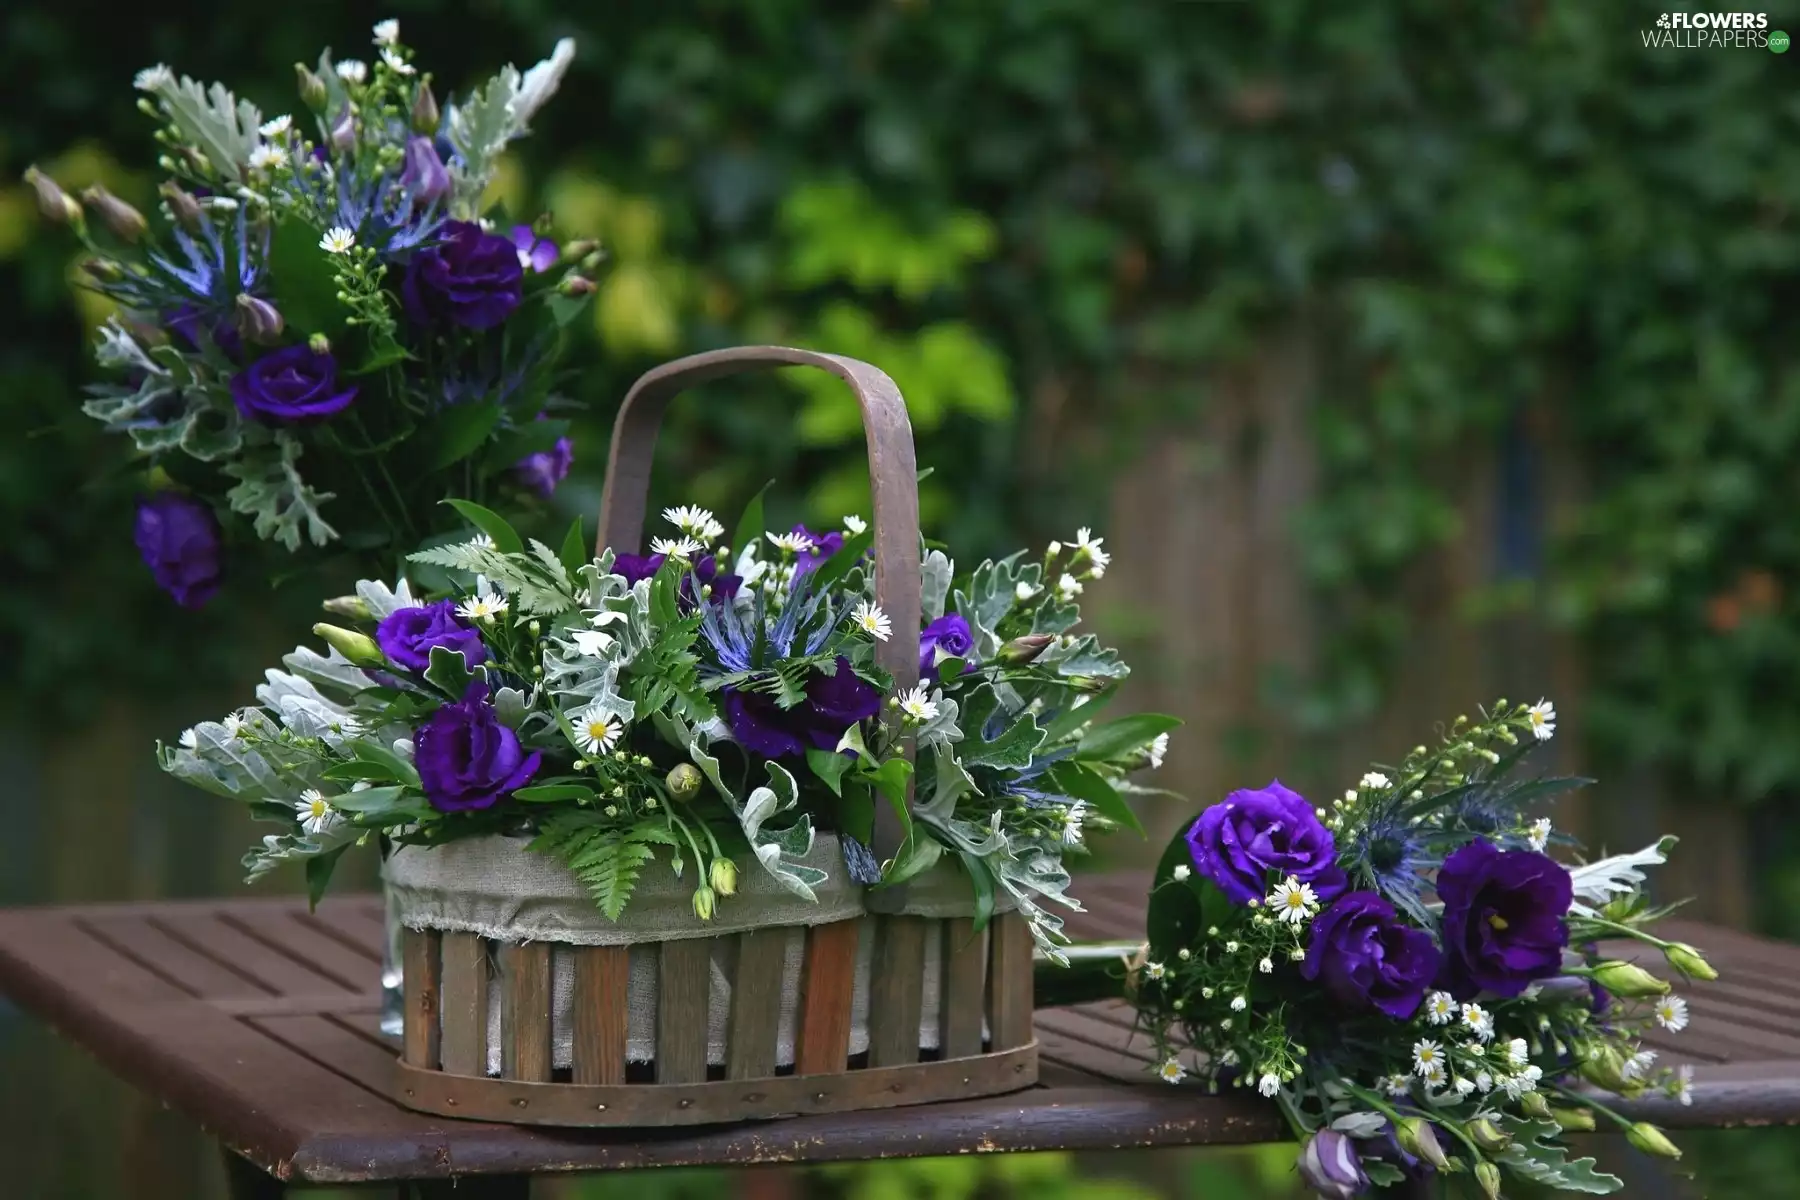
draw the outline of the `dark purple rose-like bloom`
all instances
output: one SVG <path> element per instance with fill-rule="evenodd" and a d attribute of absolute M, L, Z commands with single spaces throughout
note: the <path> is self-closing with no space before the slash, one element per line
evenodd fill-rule
<path fill-rule="evenodd" d="M 529 225 L 518 225 L 512 229 L 512 240 L 521 265 L 535 273 L 542 273 L 555 264 L 559 256 L 558 248 L 549 239 L 538 239 Z"/>
<path fill-rule="evenodd" d="M 472 685 L 461 701 L 440 707 L 415 734 L 415 765 L 428 800 L 435 809 L 446 812 L 488 808 L 505 795 L 527 784 L 540 766 L 541 754 L 524 752 L 515 731 L 500 722 L 483 684 Z"/>
<path fill-rule="evenodd" d="M 401 285 L 402 301 L 410 318 L 420 325 L 451 324 L 474 330 L 490 329 L 508 318 L 521 301 L 523 276 L 517 251 L 510 239 L 485 232 L 478 225 L 467 222 L 446 222 L 442 240 L 416 253 L 408 267 Z"/>
<path fill-rule="evenodd" d="M 802 524 L 796 524 L 790 532 L 806 535 L 811 544 L 810 548 L 797 556 L 795 564 L 795 580 L 816 569 L 844 546 L 844 534 L 838 531 L 822 534 L 813 533 Z"/>
<path fill-rule="evenodd" d="M 488 652 L 477 631 L 456 614 L 454 601 L 445 599 L 424 606 L 401 609 L 384 618 L 377 627 L 376 640 L 386 658 L 393 663 L 418 671 L 429 668 L 431 648 L 442 646 L 459 652 L 470 669 L 487 660 Z"/>
<path fill-rule="evenodd" d="M 613 573 L 620 575 L 631 585 L 653 576 L 663 565 L 667 557 L 661 554 L 641 555 L 620 553 L 615 555 Z"/>
<path fill-rule="evenodd" d="M 347 408 L 358 394 L 355 385 L 340 386 L 336 376 L 336 362 L 330 353 L 317 353 L 303 343 L 266 354 L 232 377 L 230 387 L 238 409 L 244 417 L 279 423 L 293 423 L 323 419 Z"/>
<path fill-rule="evenodd" d="M 1438 874 L 1437 891 L 1443 904 L 1442 931 L 1445 959 L 1442 986 L 1458 999 L 1466 999 L 1483 990 L 1505 997 L 1517 996 L 1532 982 L 1558 973 L 1569 934 L 1564 919 L 1573 898 L 1570 873 L 1548 856 L 1529 850 L 1502 851 L 1479 839 L 1451 854 Z"/>
<path fill-rule="evenodd" d="M 190 497 L 176 492 L 164 491 L 137 500 L 134 534 L 136 546 L 159 587 L 167 592 L 184 608 L 199 609 L 218 591 L 222 572 L 220 527 L 212 508 Z"/>
<path fill-rule="evenodd" d="M 411 195 L 415 203 L 421 207 L 430 205 L 449 194 L 451 183 L 447 170 L 431 139 L 425 137 L 415 136 L 408 139 L 404 151 L 401 182 Z"/>
<path fill-rule="evenodd" d="M 956 613 L 948 613 L 927 625 L 921 634 L 919 668 L 921 676 L 927 680 L 936 679 L 936 664 L 939 657 L 971 660 L 973 645 L 972 630 L 966 618 Z M 966 661 L 965 670 L 972 669 L 973 661 Z"/>
<path fill-rule="evenodd" d="M 1238 905 L 1267 895 L 1271 883 L 1291 876 L 1311 885 L 1321 901 L 1327 903 L 1348 886 L 1343 871 L 1336 865 L 1334 840 L 1305 799 L 1276 781 L 1261 790 L 1239 789 L 1203 812 L 1186 834 L 1195 867 Z"/>
<path fill-rule="evenodd" d="M 1376 892 L 1360 891 L 1342 895 L 1314 920 L 1308 951 L 1300 972 L 1308 981 L 1322 981 L 1328 993 L 1343 1005 L 1357 1007 L 1369 1004 L 1399 1021 L 1413 1016 L 1439 970 L 1440 955 L 1429 933 L 1401 923 L 1393 906 Z"/>
<path fill-rule="evenodd" d="M 695 578 L 703 585 L 711 588 L 710 598 L 713 603 L 720 603 L 735 596 L 742 585 L 743 578 L 735 574 L 721 572 L 714 556 L 707 555 L 692 563 L 692 578 L 684 576 L 681 581 L 680 599 L 685 608 L 693 603 L 692 583 Z M 639 581 L 653 576 L 664 564 L 667 556 L 659 554 L 646 555 L 616 554 L 612 572 L 625 578 L 628 584 L 634 585 Z"/>
<path fill-rule="evenodd" d="M 1362 1169 L 1357 1151 L 1351 1138 L 1338 1130 L 1326 1128 L 1314 1134 L 1303 1147 L 1296 1164 L 1298 1172 L 1306 1184 L 1326 1200 L 1349 1200 L 1369 1189 L 1370 1181 Z"/>
<path fill-rule="evenodd" d="M 529 454 L 515 465 L 515 471 L 525 485 L 545 499 L 550 498 L 559 484 L 567 475 L 572 464 L 573 453 L 571 440 L 565 436 L 558 438 L 551 448 Z M 545 414 L 539 414 L 538 420 L 546 419 Z"/>
<path fill-rule="evenodd" d="M 826 750 L 834 749 L 849 727 L 880 712 L 880 691 L 854 674 L 846 658 L 839 656 L 835 676 L 814 675 L 808 684 L 805 702 L 784 711 L 772 697 L 762 693 L 723 688 L 725 716 L 735 739 L 748 749 L 770 758 L 797 757 L 809 746 Z"/>

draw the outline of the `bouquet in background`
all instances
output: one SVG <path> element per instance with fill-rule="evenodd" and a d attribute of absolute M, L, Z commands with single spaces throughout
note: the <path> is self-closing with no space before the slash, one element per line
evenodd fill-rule
<path fill-rule="evenodd" d="M 1641 964 L 1611 956 L 1622 940 L 1644 947 L 1685 976 L 1717 978 L 1696 949 L 1656 937 L 1648 928 L 1664 913 L 1643 896 L 1644 868 L 1666 861 L 1672 837 L 1636 853 L 1569 868 L 1544 853 L 1553 838 L 1550 820 L 1527 816 L 1527 806 L 1586 780 L 1513 777 L 1530 750 L 1555 732 L 1554 707 L 1500 703 L 1474 723 L 1459 717 L 1436 750 L 1420 746 L 1396 766 L 1373 769 L 1328 808 L 1314 806 L 1280 783 L 1231 793 L 1173 840 L 1158 869 L 1149 902 L 1148 941 L 1129 984 L 1172 1084 L 1193 1072 L 1210 1087 L 1248 1087 L 1277 1102 L 1303 1144 L 1299 1172 L 1321 1196 L 1345 1198 L 1431 1171 L 1468 1172 L 1487 1196 L 1498 1196 L 1503 1172 L 1553 1188 L 1605 1194 L 1623 1186 L 1588 1160 L 1568 1157 L 1562 1132 L 1595 1128 L 1595 1114 L 1617 1122 L 1642 1151 L 1674 1157 L 1679 1153 L 1659 1130 L 1617 1114 L 1597 1092 L 1632 1097 L 1654 1089 L 1687 1103 L 1689 1070 L 1659 1070 L 1640 1036 L 1655 1027 L 1672 1034 L 1687 1024 L 1687 1004 Z"/>
<path fill-rule="evenodd" d="M 848 516 L 840 532 L 764 532 L 760 497 L 743 516 L 730 546 L 712 513 L 689 506 L 664 511 L 671 529 L 644 555 L 587 552 L 577 522 L 559 551 L 521 537 L 495 513 L 455 500 L 482 536 L 413 555 L 460 582 L 452 594 L 430 599 L 367 581 L 330 611 L 360 617 L 363 629 L 318 625 L 330 652 L 298 648 L 257 692 L 261 705 L 194 728 L 160 754 L 164 768 L 285 826 L 245 860 L 252 878 L 285 860 L 304 860 L 316 896 L 344 848 L 379 831 L 399 845 L 432 845 L 484 835 L 530 836 L 532 848 L 565 861 L 610 919 L 624 913 L 641 872 L 659 868 L 694 881 L 693 909 L 705 919 L 736 890 L 741 863 L 807 900 L 834 872 L 855 885 L 899 884 L 947 860 L 966 869 L 982 922 L 1003 899 L 1025 916 L 1039 944 L 1056 957 L 1062 921 L 1047 904 L 1076 909 L 1064 863 L 1095 829 L 1137 823 L 1126 801 L 1133 772 L 1160 765 L 1174 719 L 1148 715 L 1097 721 L 1128 669 L 1090 634 L 1075 634 L 1082 583 L 1103 573 L 1109 556 L 1089 532 L 1029 563 L 1022 552 L 959 577 L 941 550 L 922 555 L 921 683 L 898 692 L 874 649 L 896 633 L 874 598 L 868 523 Z M 898 812 L 906 840 L 886 863 L 869 850 L 878 804 Z M 842 862 L 809 861 L 818 829 L 838 836 Z"/>
<path fill-rule="evenodd" d="M 28 174 L 45 212 L 70 226 L 89 250 L 83 281 L 119 306 L 100 332 L 96 358 L 115 378 L 94 388 L 84 411 L 133 442 L 146 468 L 135 539 L 156 580 L 184 606 L 200 607 L 219 587 L 229 543 L 245 540 L 243 527 L 291 552 L 332 546 L 391 569 L 453 518 L 438 502 L 452 494 L 494 503 L 548 496 L 568 470 L 572 451 L 552 396 L 560 330 L 591 291 L 599 257 L 591 241 L 557 247 L 543 224 L 507 226 L 483 218 L 483 198 L 500 153 L 555 91 L 574 53 L 570 40 L 523 75 L 509 66 L 470 95 L 441 108 L 391 19 L 375 26 L 371 62 L 321 56 L 315 69 L 298 66 L 300 113 L 266 115 L 219 84 L 205 86 L 159 65 L 138 73 L 139 106 L 159 123 L 162 204 L 156 222 L 97 185 L 74 200 L 34 168 Z"/>

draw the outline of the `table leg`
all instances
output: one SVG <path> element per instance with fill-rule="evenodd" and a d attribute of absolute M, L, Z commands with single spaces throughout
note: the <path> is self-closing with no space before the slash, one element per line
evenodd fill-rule
<path fill-rule="evenodd" d="M 406 1186 L 411 1188 L 408 1200 L 528 1200 L 530 1192 L 530 1177 L 525 1175 L 495 1175 L 491 1176 L 466 1176 L 451 1180 L 414 1181 Z"/>
<path fill-rule="evenodd" d="M 227 1148 L 221 1148 L 227 1183 L 227 1193 L 231 1200 L 280 1200 L 285 1194 L 285 1184 L 247 1159 Z"/>

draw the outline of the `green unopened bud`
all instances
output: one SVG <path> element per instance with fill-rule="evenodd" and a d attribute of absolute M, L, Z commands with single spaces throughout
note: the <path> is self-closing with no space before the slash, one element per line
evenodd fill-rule
<path fill-rule="evenodd" d="M 597 288 L 593 280 L 579 274 L 568 274 L 558 284 L 556 289 L 559 294 L 570 297 L 583 297 L 593 294 Z"/>
<path fill-rule="evenodd" d="M 1497 1152 L 1505 1150 L 1511 1143 L 1510 1137 L 1491 1121 L 1485 1118 L 1480 1118 L 1468 1123 L 1464 1130 L 1473 1143 L 1485 1152 Z"/>
<path fill-rule="evenodd" d="M 1520 1105 L 1523 1111 L 1528 1115 L 1541 1120 L 1551 1119 L 1551 1109 L 1548 1102 L 1540 1092 L 1532 1091 L 1524 1094 L 1520 1100 Z"/>
<path fill-rule="evenodd" d="M 1597 1047 L 1583 1054 L 1579 1070 L 1583 1078 L 1596 1086 L 1621 1093 L 1632 1089 L 1632 1082 L 1624 1076 L 1623 1061 L 1618 1052 L 1610 1047 Z"/>
<path fill-rule="evenodd" d="M 322 333 L 313 333 L 308 339 L 307 345 L 314 355 L 322 355 L 330 353 L 331 347 L 329 339 Z"/>
<path fill-rule="evenodd" d="M 173 181 L 165 181 L 158 189 L 166 204 L 173 219 L 185 228 L 192 230 L 198 229 L 202 219 L 202 211 L 197 199 Z"/>
<path fill-rule="evenodd" d="M 702 885 L 693 895 L 693 909 L 697 917 L 704 921 L 712 919 L 715 908 L 715 894 L 711 887 Z"/>
<path fill-rule="evenodd" d="M 1576 1132 L 1593 1132 L 1596 1128 L 1596 1121 L 1590 1109 L 1571 1109 L 1551 1108 L 1550 1119 L 1565 1131 Z"/>
<path fill-rule="evenodd" d="M 566 261 L 574 261 L 582 259 L 599 249 L 599 244 L 597 240 L 589 238 L 572 240 L 560 248 L 560 257 Z"/>
<path fill-rule="evenodd" d="M 377 643 L 365 634 L 325 623 L 318 623 L 313 626 L 313 632 L 342 654 L 352 664 L 367 667 L 384 666 L 386 661 Z"/>
<path fill-rule="evenodd" d="M 1501 1172 L 1495 1164 L 1484 1161 L 1475 1166 L 1474 1176 L 1484 1195 L 1490 1200 L 1501 1200 Z"/>
<path fill-rule="evenodd" d="M 1614 995 L 1626 998 L 1641 998 L 1666 994 L 1670 989 L 1670 985 L 1635 964 L 1619 960 L 1609 960 L 1598 965 L 1592 972 L 1593 979 L 1603 988 Z"/>
<path fill-rule="evenodd" d="M 1664 950 L 1666 957 L 1671 966 L 1689 976 L 1704 981 L 1712 981 L 1718 978 L 1717 972 L 1695 947 L 1684 943 L 1673 943 Z"/>
<path fill-rule="evenodd" d="M 414 132 L 422 136 L 430 136 L 436 132 L 440 123 L 440 111 L 427 78 L 421 83 L 410 114 L 411 125 Z"/>
<path fill-rule="evenodd" d="M 1673 1159 L 1680 1159 L 1681 1151 L 1658 1127 L 1640 1122 L 1631 1125 L 1627 1131 L 1627 1138 L 1631 1145 L 1645 1153 Z"/>
<path fill-rule="evenodd" d="M 1403 1118 L 1395 1127 L 1396 1140 L 1407 1153 L 1424 1160 L 1436 1169 L 1443 1170 L 1448 1166 L 1449 1160 L 1437 1139 L 1431 1123 L 1422 1117 Z"/>
<path fill-rule="evenodd" d="M 41 213 L 49 220 L 58 224 L 79 225 L 83 216 L 81 206 L 50 178 L 33 165 L 24 172 L 24 181 L 34 190 Z"/>
<path fill-rule="evenodd" d="M 354 620 L 369 620 L 373 615 L 367 604 L 360 596 L 347 595 L 325 600 L 322 605 L 323 610 L 329 614 Z"/>
<path fill-rule="evenodd" d="M 735 893 L 737 878 L 737 871 L 734 864 L 728 858 L 713 859 L 710 870 L 710 882 L 713 889 L 721 896 L 730 896 Z"/>
<path fill-rule="evenodd" d="M 306 107 L 316 113 L 324 110 L 328 101 L 328 90 L 323 80 L 303 64 L 296 62 L 295 67 L 298 94 L 301 101 Z"/>
<path fill-rule="evenodd" d="M 1001 662 L 1008 665 L 1022 665 L 1030 663 L 1040 656 L 1055 640 L 1054 635 L 1046 634 L 1031 634 L 1018 637 L 1004 644 L 999 650 L 998 657 Z"/>
<path fill-rule="evenodd" d="M 142 213 L 129 204 L 110 193 L 103 185 L 96 183 L 83 190 L 82 197 L 84 205 L 95 213 L 103 224 L 116 236 L 128 242 L 137 242 L 147 230 L 147 222 Z"/>
<path fill-rule="evenodd" d="M 682 763 L 671 769 L 665 777 L 665 784 L 672 799 L 684 802 L 692 800 L 699 794 L 703 783 L 703 775 L 693 764 Z"/>
<path fill-rule="evenodd" d="M 1106 680 L 1088 676 L 1068 676 L 1067 683 L 1076 690 L 1086 693 L 1095 694 L 1106 690 L 1109 685 Z"/>
<path fill-rule="evenodd" d="M 579 259 L 577 265 L 582 271 L 591 275 L 599 270 L 606 258 L 604 251 L 600 250 L 594 250 Z"/>
<path fill-rule="evenodd" d="M 124 278 L 124 271 L 117 263 L 96 257 L 84 260 L 81 266 L 86 273 L 96 279 L 111 282 Z"/>

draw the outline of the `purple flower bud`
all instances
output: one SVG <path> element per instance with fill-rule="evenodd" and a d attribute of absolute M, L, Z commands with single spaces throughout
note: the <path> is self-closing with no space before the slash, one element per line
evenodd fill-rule
<path fill-rule="evenodd" d="M 423 205 L 433 204 L 448 194 L 451 187 L 449 175 L 430 138 L 416 135 L 408 139 L 404 152 L 404 164 L 401 179 L 416 203 Z"/>
<path fill-rule="evenodd" d="M 1030 663 L 1040 656 L 1056 639 L 1052 634 L 1030 634 L 1018 637 L 1004 644 L 1001 648 L 998 655 L 1001 662 L 1013 665 L 1021 665 Z"/>
<path fill-rule="evenodd" d="M 281 314 L 270 302 L 243 292 L 235 298 L 237 330 L 245 339 L 262 344 L 273 344 L 283 331 L 285 323 Z"/>
<path fill-rule="evenodd" d="M 522 483 L 543 498 L 550 498 L 559 484 L 567 475 L 572 463 L 572 443 L 568 437 L 559 437 L 551 448 L 528 455 L 515 464 L 515 470 Z M 536 419 L 545 420 L 547 414 L 540 413 Z"/>
<path fill-rule="evenodd" d="M 330 130 L 330 142 L 332 147 L 341 152 L 346 152 L 354 146 L 356 138 L 355 123 L 350 109 L 346 106 L 337 121 Z"/>
<path fill-rule="evenodd" d="M 556 290 L 560 295 L 577 298 L 592 295 L 596 290 L 596 285 L 593 280 L 581 275 L 569 274 L 558 283 Z"/>
<path fill-rule="evenodd" d="M 221 532 L 212 508 L 189 496 L 165 490 L 138 500 L 134 536 L 140 554 L 159 586 L 185 608 L 199 609 L 218 591 L 221 575 Z"/>
<path fill-rule="evenodd" d="M 95 184 L 84 190 L 82 197 L 85 204 L 92 209 L 113 234 L 128 242 L 137 242 L 147 230 L 147 223 L 143 215 L 131 205 L 111 194 L 103 185 Z"/>
<path fill-rule="evenodd" d="M 1370 1181 L 1361 1168 L 1359 1158 L 1350 1137 L 1336 1130 L 1327 1128 L 1319 1131 L 1305 1144 L 1297 1161 L 1297 1169 L 1305 1183 L 1326 1200 L 1349 1200 L 1367 1190 Z"/>

